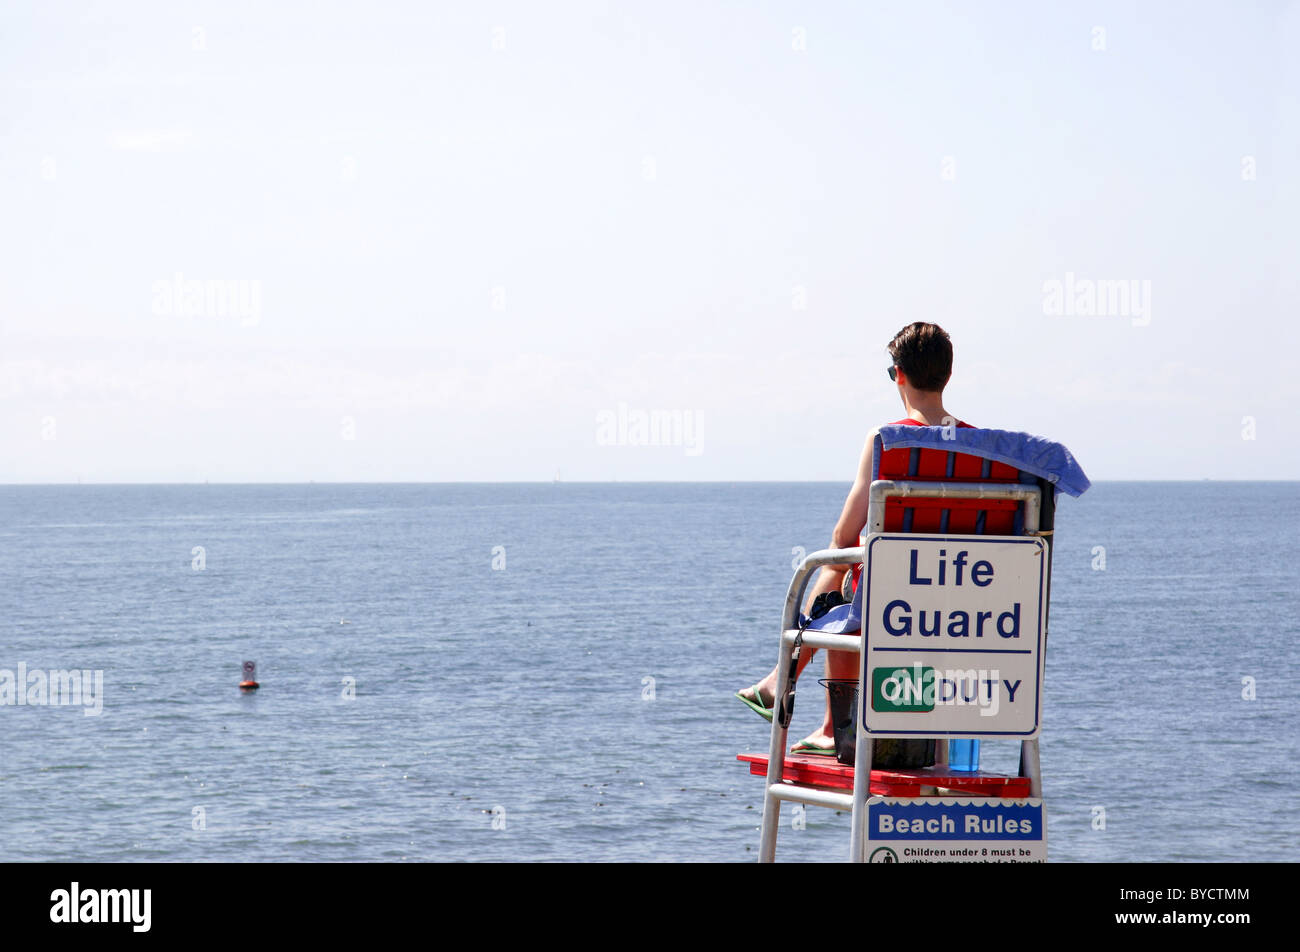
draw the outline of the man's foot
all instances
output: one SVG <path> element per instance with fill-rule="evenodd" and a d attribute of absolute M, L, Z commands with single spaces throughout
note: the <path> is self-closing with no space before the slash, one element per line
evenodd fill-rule
<path fill-rule="evenodd" d="M 758 685 L 754 685 L 736 692 L 735 696 L 770 723 L 773 718 L 772 700 L 763 697 Z"/>
<path fill-rule="evenodd" d="M 834 738 L 819 734 L 814 734 L 794 745 L 790 750 L 790 754 L 808 754 L 813 755 L 836 756 L 836 751 Z"/>

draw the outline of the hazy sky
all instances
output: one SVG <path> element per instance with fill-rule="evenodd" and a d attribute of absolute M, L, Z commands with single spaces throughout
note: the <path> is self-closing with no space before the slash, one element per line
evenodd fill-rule
<path fill-rule="evenodd" d="M 850 479 L 867 428 L 902 416 L 883 346 L 905 322 L 933 319 L 951 332 L 957 355 L 947 406 L 976 425 L 1028 430 L 1068 444 L 1092 478 L 1300 478 L 1300 55 L 1298 4 L 575 2 L 539 3 L 6 3 L 0 30 L 0 482 L 407 480 Z M 638 445 L 654 410 L 668 445 Z"/>

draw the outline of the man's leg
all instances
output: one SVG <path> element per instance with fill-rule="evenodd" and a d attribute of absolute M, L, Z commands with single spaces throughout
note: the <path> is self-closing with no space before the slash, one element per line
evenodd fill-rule
<path fill-rule="evenodd" d="M 860 656 L 852 652 L 827 650 L 826 654 L 825 675 L 828 680 L 857 680 L 859 676 Z M 835 748 L 829 692 L 827 692 L 824 719 L 821 727 L 804 740 L 803 744 L 823 748 Z"/>
<path fill-rule="evenodd" d="M 825 674 L 826 679 L 857 679 L 860 660 L 856 653 L 851 652 L 828 650 L 826 653 Z M 835 747 L 829 692 L 826 693 L 823 722 L 820 728 L 809 735 L 800 743 L 804 746 L 831 749 Z M 842 587 L 844 576 L 848 570 L 849 566 L 834 566 L 824 568 L 822 572 L 827 573 L 829 569 L 835 569 L 833 583 L 819 590 L 828 591 Z"/>
<path fill-rule="evenodd" d="M 823 566 L 809 589 L 804 609 L 805 614 L 811 610 L 812 604 L 816 597 L 826 592 L 839 590 L 842 586 L 844 576 L 848 569 L 848 566 Z M 754 686 L 766 706 L 771 707 L 777 681 L 777 668 L 775 668 Z M 796 677 L 801 674 L 817 650 L 805 646 L 800 654 Z M 826 719 L 828 724 L 830 720 L 828 697 Z M 828 652 L 832 655 L 842 655 L 847 653 L 841 652 Z M 856 657 L 849 652 L 848 657 L 853 660 Z"/>

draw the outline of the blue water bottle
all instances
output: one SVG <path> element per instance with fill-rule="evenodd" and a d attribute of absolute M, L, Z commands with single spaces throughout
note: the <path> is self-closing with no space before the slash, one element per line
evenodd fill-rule
<path fill-rule="evenodd" d="M 976 739 L 951 739 L 949 743 L 949 769 L 956 771 L 974 772 L 979 770 L 980 741 Z"/>

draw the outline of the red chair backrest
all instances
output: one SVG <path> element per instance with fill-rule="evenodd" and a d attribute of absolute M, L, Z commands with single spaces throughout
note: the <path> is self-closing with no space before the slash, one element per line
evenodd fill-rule
<path fill-rule="evenodd" d="M 1021 504 L 1015 500 L 991 499 L 947 499 L 919 496 L 886 500 L 885 532 L 989 535 L 1013 535 L 1019 532 L 1023 523 L 1018 517 Z M 881 453 L 877 469 L 877 478 L 897 480 L 941 480 L 947 482 L 1026 482 L 1016 467 L 968 454 L 925 448 L 898 448 Z"/>

